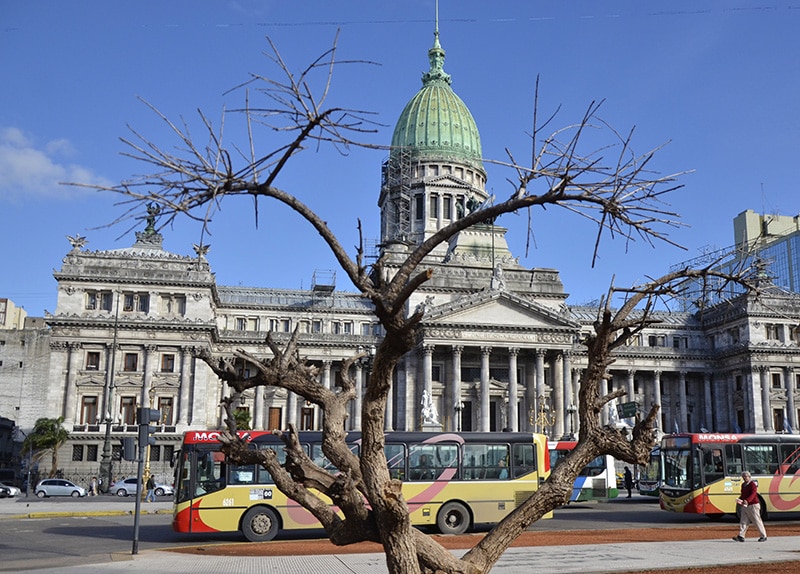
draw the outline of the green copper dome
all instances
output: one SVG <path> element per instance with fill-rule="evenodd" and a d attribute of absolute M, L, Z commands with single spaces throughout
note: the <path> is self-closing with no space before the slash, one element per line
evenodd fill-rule
<path fill-rule="evenodd" d="M 480 137 L 476 124 L 468 108 L 452 89 L 450 76 L 443 71 L 445 53 L 440 44 L 437 28 L 433 47 L 429 50 L 430 70 L 422 77 L 423 87 L 408 103 L 401 114 L 394 131 L 391 144 L 393 149 L 406 148 L 414 151 L 417 159 L 446 160 L 462 162 L 483 171 Z"/>

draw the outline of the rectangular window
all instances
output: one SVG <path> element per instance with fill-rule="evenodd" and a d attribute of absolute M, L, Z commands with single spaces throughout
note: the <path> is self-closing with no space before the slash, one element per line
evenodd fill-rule
<path fill-rule="evenodd" d="M 184 315 L 186 307 L 186 297 L 183 295 L 178 295 L 168 294 L 160 296 L 160 308 L 162 314 L 169 315 Z"/>
<path fill-rule="evenodd" d="M 429 209 L 428 218 L 439 218 L 439 198 L 438 194 L 431 194 L 429 198 Z"/>
<path fill-rule="evenodd" d="M 86 461 L 98 461 L 98 445 L 87 445 L 86 456 Z"/>
<path fill-rule="evenodd" d="M 648 335 L 648 346 L 653 347 L 662 347 L 666 346 L 666 339 L 664 335 Z"/>
<path fill-rule="evenodd" d="M 442 366 L 440 365 L 432 365 L 431 372 L 432 381 L 441 382 L 442 380 Z"/>
<path fill-rule="evenodd" d="M 424 194 L 420 194 L 415 197 L 415 219 L 419 221 L 424 218 Z"/>
<path fill-rule="evenodd" d="M 352 334 L 353 328 L 353 323 L 351 322 L 344 322 L 342 325 L 342 329 L 344 334 Z"/>
<path fill-rule="evenodd" d="M 362 323 L 361 326 L 361 335 L 364 336 L 370 336 L 372 331 L 372 327 L 370 323 Z"/>
<path fill-rule="evenodd" d="M 772 388 L 778 389 L 782 388 L 782 384 L 781 375 L 780 373 L 771 373 Z M 776 427 L 776 430 L 778 430 L 783 427 Z"/>
<path fill-rule="evenodd" d="M 323 329 L 322 328 L 322 321 L 320 320 L 313 320 L 312 323 L 312 333 L 322 333 Z"/>
<path fill-rule="evenodd" d="M 112 310 L 112 292 L 104 292 L 100 294 L 100 306 L 101 310 L 108 311 Z"/>
<path fill-rule="evenodd" d="M 254 331 L 252 332 L 258 331 L 258 319 L 256 318 L 248 318 L 247 321 L 247 330 L 250 331 Z"/>
<path fill-rule="evenodd" d="M 136 372 L 138 365 L 138 353 L 125 353 L 124 358 L 124 366 L 123 370 L 127 372 Z"/>
<path fill-rule="evenodd" d="M 133 425 L 137 423 L 136 418 L 136 408 L 137 402 L 135 396 L 125 396 L 120 398 L 120 416 L 122 424 L 129 425 Z"/>
<path fill-rule="evenodd" d="M 175 354 L 162 354 L 161 361 L 161 372 L 174 372 L 175 364 Z"/>
<path fill-rule="evenodd" d="M 149 293 L 125 293 L 123 296 L 123 312 L 129 312 L 136 311 L 145 313 L 149 312 Z"/>
<path fill-rule="evenodd" d="M 315 409 L 312 407 L 303 407 L 301 411 L 301 430 L 314 430 L 314 419 Z"/>
<path fill-rule="evenodd" d="M 98 398 L 95 396 L 84 396 L 81 400 L 81 411 L 80 424 L 94 424 L 97 422 L 98 408 Z"/>
<path fill-rule="evenodd" d="M 337 322 L 332 322 L 331 326 L 333 335 L 334 334 L 340 334 L 342 330 L 342 328 L 341 323 Z"/>
<path fill-rule="evenodd" d="M 246 329 L 246 319 L 244 318 L 236 318 L 235 321 L 235 330 L 240 331 L 245 331 Z"/>
<path fill-rule="evenodd" d="M 161 424 L 169 426 L 173 425 L 173 397 L 158 397 L 158 409 L 161 414 L 161 418 L 160 420 Z"/>
<path fill-rule="evenodd" d="M 100 352 L 94 351 L 88 351 L 86 357 L 86 361 L 85 370 L 99 370 L 100 362 Z"/>
<path fill-rule="evenodd" d="M 97 308 L 97 294 L 94 292 L 86 292 L 86 303 L 85 308 L 88 310 L 93 310 Z"/>
<path fill-rule="evenodd" d="M 280 331 L 283 332 L 287 333 L 291 331 L 291 321 L 288 319 L 282 319 L 280 322 Z"/>
<path fill-rule="evenodd" d="M 448 219 L 448 220 L 452 218 L 452 196 L 446 195 L 443 198 L 443 202 L 442 206 L 443 210 L 443 218 Z"/>
<path fill-rule="evenodd" d="M 152 462 L 157 462 L 161 460 L 161 445 L 151 445 L 150 448 L 150 455 L 149 460 Z"/>
<path fill-rule="evenodd" d="M 78 462 L 83 461 L 84 445 L 73 445 L 72 461 Z"/>
<path fill-rule="evenodd" d="M 776 445 L 770 445 L 760 444 L 758 445 L 743 445 L 745 463 L 747 469 L 754 475 L 770 475 L 775 473 L 778 467 L 778 462 Z"/>

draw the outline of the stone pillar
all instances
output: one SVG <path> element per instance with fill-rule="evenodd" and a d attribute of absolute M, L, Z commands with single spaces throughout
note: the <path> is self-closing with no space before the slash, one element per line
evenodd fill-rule
<path fill-rule="evenodd" d="M 579 436 L 580 424 L 580 420 L 577 409 L 579 409 L 580 397 L 580 384 L 582 373 L 582 369 L 575 368 L 572 375 L 573 399 L 573 403 L 576 408 L 576 412 L 572 417 L 572 432 L 575 436 Z"/>
<path fill-rule="evenodd" d="M 526 362 L 525 377 L 525 405 L 526 411 L 523 418 L 525 422 L 523 428 L 529 432 L 536 432 L 535 426 L 536 406 L 537 402 L 536 397 L 536 367 L 529 362 Z"/>
<path fill-rule="evenodd" d="M 323 388 L 330 390 L 331 386 L 331 364 L 330 360 L 322 361 L 322 369 L 320 369 L 320 377 Z M 322 409 L 317 409 L 317 428 L 322 429 L 322 420 L 323 414 Z M 391 397 L 391 392 L 389 396 Z"/>
<path fill-rule="evenodd" d="M 141 407 L 155 408 L 154 403 L 156 390 L 153 384 L 153 376 L 155 364 L 155 359 L 157 348 L 153 345 L 147 345 L 144 349 L 143 384 L 141 394 Z"/>
<path fill-rule="evenodd" d="M 653 404 L 659 406 L 659 411 L 656 420 L 656 425 L 661 432 L 666 432 L 664 425 L 664 416 L 661 399 L 661 370 L 657 370 L 653 372 Z"/>
<path fill-rule="evenodd" d="M 177 424 L 181 426 L 190 424 L 190 406 L 191 402 L 190 391 L 192 386 L 191 373 L 191 364 L 194 359 L 191 347 L 181 347 L 180 370 L 179 395 L 177 408 L 178 414 Z"/>
<path fill-rule="evenodd" d="M 455 345 L 451 347 L 452 357 L 452 379 L 451 392 L 452 394 L 451 401 L 453 416 L 453 423 L 450 430 L 456 431 L 460 431 L 462 427 L 462 406 L 463 404 L 461 394 L 461 360 L 464 347 Z"/>
<path fill-rule="evenodd" d="M 784 387 L 786 391 L 787 403 L 786 424 L 788 432 L 792 433 L 796 433 L 798 429 L 798 422 L 796 419 L 796 407 L 794 393 L 795 384 L 794 383 L 795 375 L 793 367 L 784 367 Z"/>
<path fill-rule="evenodd" d="M 689 432 L 688 423 L 687 394 L 686 391 L 686 371 L 679 371 L 679 414 L 680 418 L 679 425 L 680 432 Z"/>
<path fill-rule="evenodd" d="M 515 432 L 519 431 L 518 418 L 518 390 L 517 367 L 517 361 L 519 349 L 513 347 L 508 349 L 509 357 L 509 371 L 508 394 L 507 425 L 508 430 Z"/>
<path fill-rule="evenodd" d="M 761 394 L 763 427 L 765 432 L 774 432 L 770 398 L 770 380 L 768 368 L 764 366 L 759 367 L 760 374 Z"/>
<path fill-rule="evenodd" d="M 553 433 L 553 437 L 559 437 L 563 436 L 565 429 L 564 421 L 565 409 L 563 383 L 564 379 L 563 358 L 562 353 L 558 352 L 554 358 L 553 363 L 553 374 L 552 381 L 554 398 L 553 407 L 555 418 Z"/>
<path fill-rule="evenodd" d="M 76 420 L 77 401 L 78 399 L 77 376 L 79 367 L 78 362 L 78 354 L 81 347 L 79 343 L 70 341 L 67 345 L 67 366 L 66 387 L 63 410 L 64 421 L 63 425 L 71 431 L 72 427 Z M 85 421 L 89 424 L 94 424 L 98 421 Z M 106 415 L 102 412 L 101 417 Z"/>
<path fill-rule="evenodd" d="M 490 359 L 492 347 L 481 347 L 481 371 L 479 399 L 480 406 L 479 431 L 490 431 L 490 415 L 489 411 L 490 401 Z"/>
<path fill-rule="evenodd" d="M 297 400 L 298 396 L 292 391 L 287 391 L 286 410 L 286 426 L 288 429 L 289 425 L 294 425 L 297 429 L 297 421 L 298 407 Z"/>
<path fill-rule="evenodd" d="M 734 395 L 736 391 L 736 374 L 730 371 L 725 378 L 724 385 L 727 390 L 726 394 L 727 398 L 727 403 L 729 415 L 729 429 L 741 433 L 745 429 L 738 428 L 737 430 L 738 422 L 737 413 L 734 402 Z"/>
<path fill-rule="evenodd" d="M 264 402 L 265 390 L 263 386 L 259 386 L 255 388 L 253 411 L 253 430 L 264 430 Z"/>
<path fill-rule="evenodd" d="M 538 415 L 540 406 L 538 401 L 544 400 L 545 396 L 544 360 L 545 350 L 541 349 L 537 349 L 535 352 L 536 366 L 536 400 L 534 406 L 534 418 Z"/>
<path fill-rule="evenodd" d="M 625 402 L 632 402 L 636 401 L 635 392 L 635 381 L 636 369 L 630 369 L 627 371 L 626 390 L 626 395 L 622 401 Z M 632 426 L 635 422 L 635 418 L 628 418 L 627 420 L 629 425 Z"/>
<path fill-rule="evenodd" d="M 358 361 L 355 365 L 355 390 L 354 413 L 352 429 L 360 431 L 361 427 L 362 413 L 363 385 L 363 369 L 361 364 Z"/>
<path fill-rule="evenodd" d="M 703 375 L 704 379 L 703 388 L 704 386 L 704 427 L 710 431 L 714 431 L 716 427 L 713 419 L 712 396 L 711 374 L 706 371 Z"/>

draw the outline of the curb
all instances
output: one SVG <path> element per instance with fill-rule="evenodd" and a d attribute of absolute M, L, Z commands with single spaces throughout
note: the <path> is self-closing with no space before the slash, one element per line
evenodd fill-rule
<path fill-rule="evenodd" d="M 37 519 L 84 516 L 117 516 L 134 515 L 135 512 L 131 510 L 109 510 L 105 511 L 75 512 L 35 512 L 0 516 L 0 520 L 21 519 Z M 145 515 L 172 514 L 172 510 L 141 510 L 139 514 Z"/>

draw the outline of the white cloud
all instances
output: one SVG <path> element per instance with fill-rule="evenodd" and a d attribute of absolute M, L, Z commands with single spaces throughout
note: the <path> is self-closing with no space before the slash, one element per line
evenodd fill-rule
<path fill-rule="evenodd" d="M 108 185 L 107 181 L 89 168 L 69 162 L 66 158 L 74 154 L 74 148 L 67 139 L 59 139 L 50 141 L 38 147 L 27 134 L 15 127 L 0 128 L 0 199 L 12 200 L 23 197 L 35 197 L 55 199 L 73 196 L 79 188 L 61 185 L 62 182 L 102 185 Z"/>

